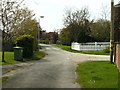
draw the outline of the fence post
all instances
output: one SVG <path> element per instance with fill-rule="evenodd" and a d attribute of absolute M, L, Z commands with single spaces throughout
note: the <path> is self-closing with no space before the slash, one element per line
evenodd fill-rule
<path fill-rule="evenodd" d="M 99 50 L 97 48 L 97 42 L 95 42 L 95 50 Z"/>
<path fill-rule="evenodd" d="M 81 49 L 81 44 L 79 42 L 79 52 Z"/>

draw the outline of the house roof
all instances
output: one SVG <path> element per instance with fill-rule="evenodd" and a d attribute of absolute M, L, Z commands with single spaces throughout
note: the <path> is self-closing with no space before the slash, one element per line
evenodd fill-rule
<path fill-rule="evenodd" d="M 114 6 L 116 7 L 120 7 L 120 3 L 116 5 Z"/>

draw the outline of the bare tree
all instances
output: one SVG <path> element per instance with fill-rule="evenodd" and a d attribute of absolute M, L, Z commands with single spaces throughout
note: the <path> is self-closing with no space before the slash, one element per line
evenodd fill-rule
<path fill-rule="evenodd" d="M 18 10 L 20 6 L 23 1 L 23 0 L 19 2 L 18 2 L 15 0 L 2 0 L 0 3 L 1 3 L 0 14 L 0 18 L 1 24 L 0 28 L 2 31 L 2 61 L 5 62 L 4 57 L 4 45 L 5 41 L 9 42 L 11 39 L 11 33 L 13 29 L 13 25 L 14 27 L 15 22 L 17 19 L 16 20 L 14 16 L 16 12 L 16 10 Z"/>
<path fill-rule="evenodd" d="M 86 8 L 82 8 L 81 10 L 76 10 L 72 11 L 72 9 L 69 9 L 65 11 L 64 19 L 63 22 L 64 20 L 64 25 L 67 26 L 73 23 L 76 23 L 80 25 L 80 24 L 84 24 L 85 22 L 85 20 L 89 19 L 90 15 L 89 14 L 88 8 L 84 7 Z"/>
<path fill-rule="evenodd" d="M 65 44 L 70 45 L 71 42 L 87 42 L 88 40 L 88 39 L 90 32 L 90 27 L 91 21 L 89 19 L 90 15 L 89 14 L 88 8 L 84 7 L 86 8 L 79 9 L 81 10 L 77 10 L 67 9 L 65 12 L 64 18 L 63 20 L 65 28 L 62 29 L 60 33 L 61 40 L 63 40 L 63 45 L 65 41 Z M 69 43 L 66 43 L 67 42 Z"/>
<path fill-rule="evenodd" d="M 107 5 L 102 5 L 101 12 L 101 19 L 106 20 L 110 20 L 110 7 Z"/>
<path fill-rule="evenodd" d="M 110 37 L 109 39 L 110 35 L 110 20 L 109 22 L 110 18 L 110 10 L 108 6 L 109 5 L 102 5 L 100 16 L 100 18 L 95 22 L 91 25 L 91 36 L 97 41 L 109 41 Z"/>

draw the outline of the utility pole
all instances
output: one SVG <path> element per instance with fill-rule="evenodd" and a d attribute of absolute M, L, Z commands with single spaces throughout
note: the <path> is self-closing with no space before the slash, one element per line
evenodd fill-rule
<path fill-rule="evenodd" d="M 111 24 L 110 37 L 110 63 L 113 63 L 113 59 L 114 47 L 114 0 L 111 0 Z"/>

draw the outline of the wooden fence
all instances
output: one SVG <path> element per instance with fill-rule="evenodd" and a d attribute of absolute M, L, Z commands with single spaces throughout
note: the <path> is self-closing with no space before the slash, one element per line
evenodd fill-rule
<path fill-rule="evenodd" d="M 110 46 L 110 42 L 95 42 L 85 43 L 81 43 L 73 42 L 71 46 L 71 49 L 79 51 L 100 51 Z"/>

